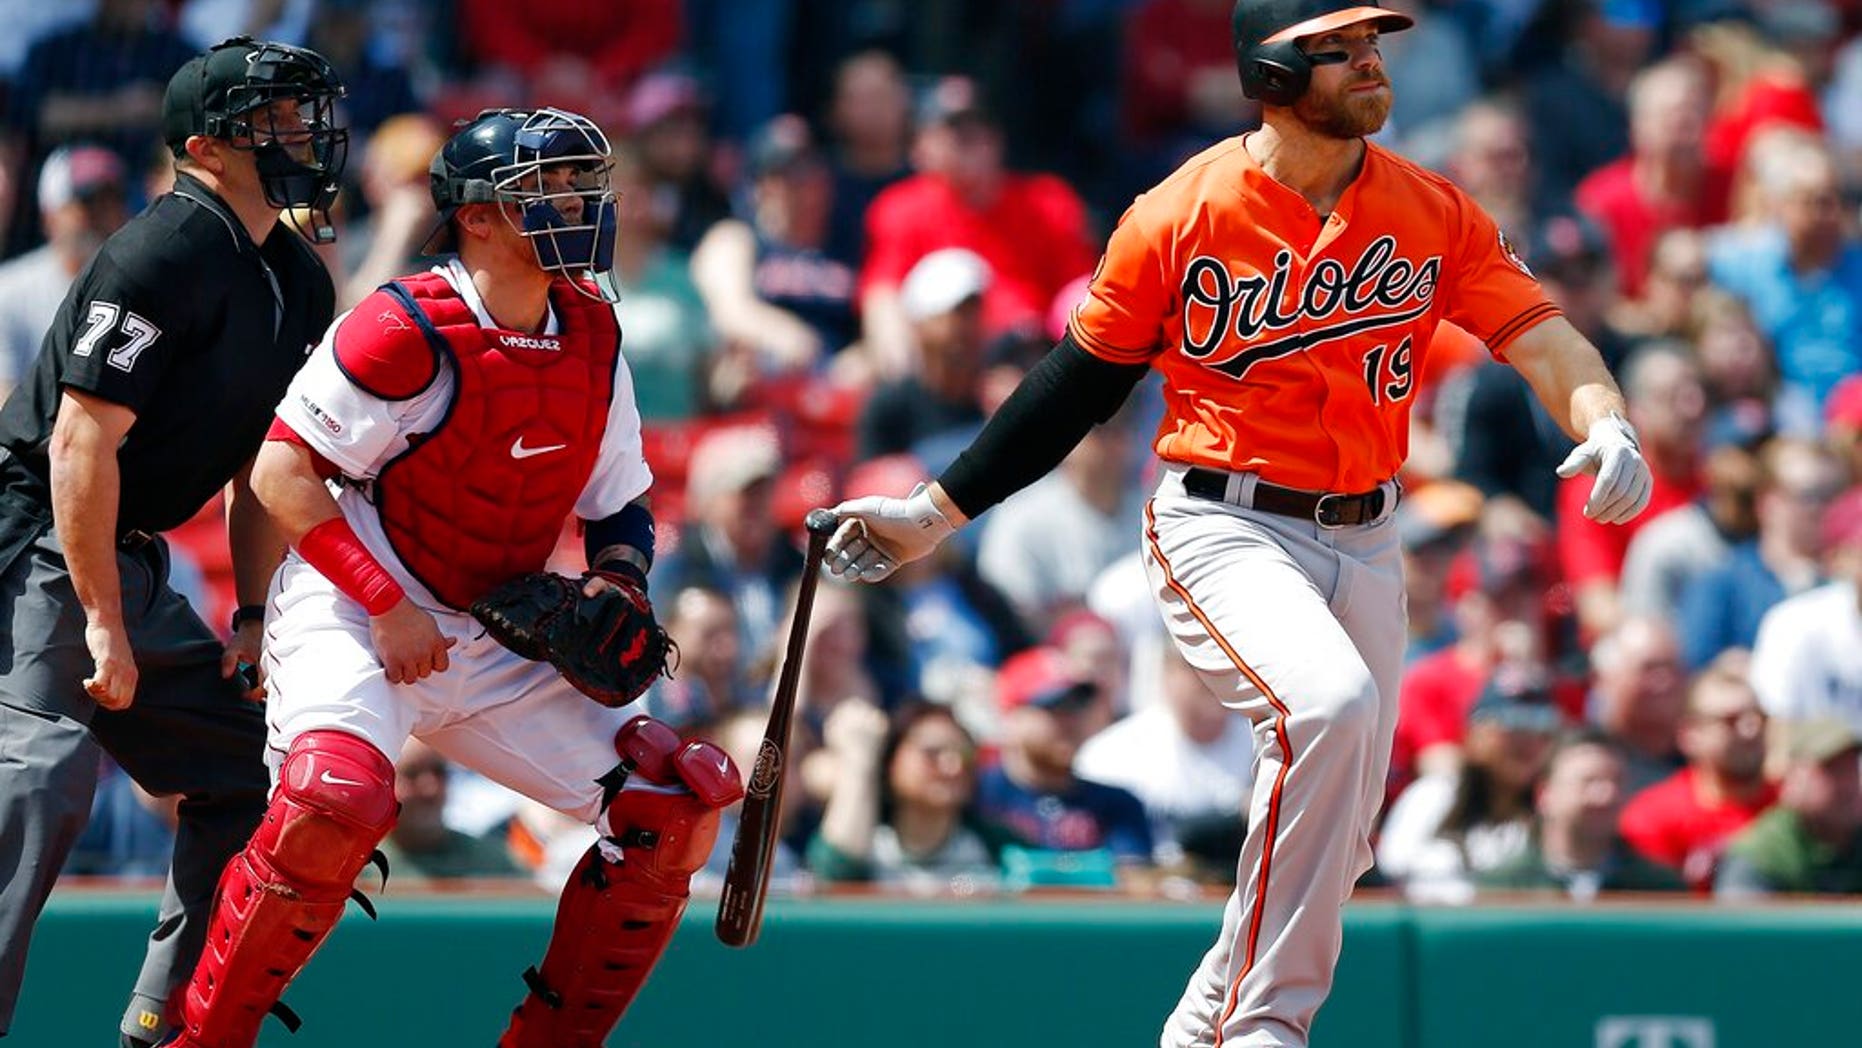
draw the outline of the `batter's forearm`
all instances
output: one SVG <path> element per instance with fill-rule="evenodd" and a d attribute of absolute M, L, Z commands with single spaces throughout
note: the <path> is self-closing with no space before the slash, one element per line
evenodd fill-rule
<path fill-rule="evenodd" d="M 82 421 L 69 421 L 61 411 L 49 449 L 53 518 L 74 590 L 90 624 L 116 626 L 122 625 L 121 582 L 116 560 L 116 532 L 119 514 L 120 476 L 115 444 L 102 431 Z"/>
<path fill-rule="evenodd" d="M 1507 359 L 1526 380 L 1543 405 L 1568 436 L 1580 442 L 1587 438 L 1591 424 L 1613 413 L 1620 415 L 1627 413 L 1623 397 L 1595 346 L 1562 317 L 1553 317 L 1524 332 L 1507 350 Z"/>
<path fill-rule="evenodd" d="M 282 531 L 259 502 L 251 487 L 251 463 L 228 485 L 226 518 L 237 602 L 241 606 L 262 605 L 265 601 L 270 579 L 283 558 L 286 546 Z"/>

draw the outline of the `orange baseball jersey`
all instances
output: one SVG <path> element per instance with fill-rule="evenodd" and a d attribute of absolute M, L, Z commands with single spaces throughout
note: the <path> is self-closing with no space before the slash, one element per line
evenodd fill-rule
<path fill-rule="evenodd" d="M 1068 330 L 1085 350 L 1115 363 L 1151 363 L 1165 375 L 1166 413 L 1154 447 L 1163 459 L 1258 474 L 1272 483 L 1312 490 L 1363 492 L 1394 476 L 1408 454 L 1409 407 L 1437 324 L 1449 319 L 1481 340 L 1498 357 L 1517 335 L 1558 313 L 1487 214 L 1450 182 L 1372 144 L 1360 173 L 1324 222 L 1301 194 L 1267 176 L 1236 137 L 1210 148 L 1133 203 L 1120 222 Z"/>

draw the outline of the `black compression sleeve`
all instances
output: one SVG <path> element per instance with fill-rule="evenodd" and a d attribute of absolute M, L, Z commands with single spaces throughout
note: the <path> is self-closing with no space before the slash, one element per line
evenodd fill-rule
<path fill-rule="evenodd" d="M 1124 365 L 1106 361 L 1082 349 L 1068 334 L 1029 372 L 976 438 L 939 479 L 939 484 L 959 509 L 972 519 L 1054 469 L 1094 425 L 1110 419 L 1150 368 L 1145 364 Z"/>

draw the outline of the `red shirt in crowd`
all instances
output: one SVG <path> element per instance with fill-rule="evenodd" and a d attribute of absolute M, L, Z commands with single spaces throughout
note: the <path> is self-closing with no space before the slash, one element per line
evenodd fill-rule
<path fill-rule="evenodd" d="M 1824 128 L 1816 93 L 1796 74 L 1760 74 L 1747 83 L 1711 120 L 1706 133 L 1705 150 L 1709 162 L 1726 170 L 1738 170 L 1743 161 L 1746 144 L 1756 132 L 1777 125 L 1800 128 L 1820 136 Z"/>
<path fill-rule="evenodd" d="M 1124 123 L 1129 137 L 1140 142 L 1166 137 L 1192 122 L 1191 88 L 1198 76 L 1210 70 L 1233 81 L 1236 61 L 1231 32 L 1232 5 L 1218 0 L 1156 0 L 1138 6 L 1131 15 L 1124 41 L 1123 101 Z"/>
<path fill-rule="evenodd" d="M 1097 255 L 1087 236 L 1085 209 L 1079 197 L 1062 179 L 1046 174 L 1007 174 L 995 202 L 985 210 L 972 209 L 943 177 L 919 173 L 883 190 L 867 210 L 867 258 L 861 279 L 862 296 L 875 285 L 900 285 L 915 263 L 935 250 L 956 246 L 973 251 L 990 264 L 995 278 L 984 298 L 984 324 L 991 336 L 1025 324 L 1040 332 L 1054 298 L 1068 282 L 1093 270 Z"/>
<path fill-rule="evenodd" d="M 679 45 L 682 29 L 681 0 L 632 0 L 610 3 L 526 4 L 500 0 L 460 0 L 459 11 L 463 41 L 469 54 L 479 62 L 506 66 L 529 76 L 559 54 L 578 58 L 587 63 L 600 78 L 612 84 L 627 83 L 672 55 Z"/>
<path fill-rule="evenodd" d="M 1557 542 L 1559 559 L 1566 579 L 1575 586 L 1594 581 L 1618 579 L 1629 544 L 1642 527 L 1662 514 L 1692 501 L 1700 492 L 1699 482 L 1691 477 L 1683 481 L 1654 472 L 1650 503 L 1645 511 L 1629 522 L 1619 525 L 1606 525 L 1584 517 L 1583 510 L 1595 480 L 1594 474 L 1583 474 L 1561 481 L 1557 495 Z"/>
<path fill-rule="evenodd" d="M 1459 743 L 1464 736 L 1468 715 L 1489 675 L 1489 666 L 1462 658 L 1457 646 L 1451 646 L 1417 660 L 1405 674 L 1400 684 L 1399 711 L 1391 763 L 1393 773 L 1405 781 L 1414 774 L 1416 759 L 1433 745 Z"/>
<path fill-rule="evenodd" d="M 1635 179 L 1633 157 L 1624 157 L 1593 172 L 1578 185 L 1574 198 L 1579 209 L 1599 223 L 1608 234 L 1620 289 L 1629 298 L 1639 297 L 1649 268 L 1650 254 L 1661 233 L 1674 228 L 1699 228 L 1724 223 L 1728 216 L 1731 180 L 1725 169 L 1708 166 L 1699 192 L 1691 201 L 1656 203 L 1645 198 Z"/>
<path fill-rule="evenodd" d="M 1691 766 L 1643 790 L 1632 798 L 1620 817 L 1619 830 L 1624 839 L 1644 857 L 1681 871 L 1690 886 L 1700 892 L 1710 887 L 1715 864 L 1730 838 L 1777 801 L 1776 787 L 1768 784 L 1756 798 L 1747 802 L 1727 800 L 1712 806 L 1704 804 Z"/>

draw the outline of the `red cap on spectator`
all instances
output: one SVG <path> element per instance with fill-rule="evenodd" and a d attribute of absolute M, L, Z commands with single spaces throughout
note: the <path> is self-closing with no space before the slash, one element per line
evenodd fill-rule
<path fill-rule="evenodd" d="M 1821 519 L 1820 533 L 1824 549 L 1829 551 L 1848 546 L 1862 545 L 1862 485 L 1850 489 L 1835 499 L 1825 510 Z"/>
<path fill-rule="evenodd" d="M 1097 632 L 1117 635 L 1116 627 L 1107 619 L 1089 609 L 1078 608 L 1061 615 L 1054 623 L 1046 636 L 1046 643 L 1058 649 L 1064 649 L 1081 632 Z"/>
<path fill-rule="evenodd" d="M 1841 380 L 1833 387 L 1826 400 L 1824 410 L 1825 420 L 1828 425 L 1862 430 L 1862 375 L 1851 375 Z"/>
<path fill-rule="evenodd" d="M 1096 685 L 1076 672 L 1062 653 L 1050 647 L 1036 647 L 1013 656 L 1000 667 L 996 682 L 999 707 L 1005 712 L 1028 706 L 1046 709 L 1083 706 L 1094 697 Z"/>

